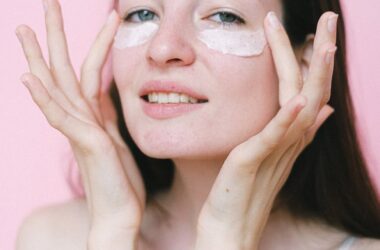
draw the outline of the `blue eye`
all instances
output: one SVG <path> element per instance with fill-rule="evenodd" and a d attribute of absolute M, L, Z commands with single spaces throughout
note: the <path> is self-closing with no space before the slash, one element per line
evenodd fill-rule
<path fill-rule="evenodd" d="M 223 25 L 224 26 L 240 25 L 245 24 L 245 21 L 240 17 L 232 13 L 223 11 L 222 12 L 218 12 L 211 16 L 219 16 L 220 21 L 216 20 L 216 22 Z"/>
<path fill-rule="evenodd" d="M 136 23 L 148 21 L 153 21 L 155 16 L 154 12 L 145 9 L 141 9 L 133 12 L 127 15 L 124 19 L 124 21 Z M 135 19 L 138 18 L 138 20 Z M 132 18 L 135 17 L 137 18 Z M 138 15 L 135 15 L 136 14 Z"/>

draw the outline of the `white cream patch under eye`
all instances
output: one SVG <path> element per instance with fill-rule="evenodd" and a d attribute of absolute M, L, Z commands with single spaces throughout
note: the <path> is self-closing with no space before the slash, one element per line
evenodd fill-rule
<path fill-rule="evenodd" d="M 264 30 L 260 29 L 256 31 L 234 31 L 223 29 L 207 29 L 200 31 L 198 38 L 201 41 L 209 48 L 220 52 L 224 54 L 229 54 L 244 57 L 257 56 L 263 53 L 265 47 L 267 43 L 265 36 Z"/>
<path fill-rule="evenodd" d="M 140 45 L 145 43 L 156 33 L 159 28 L 159 25 L 155 23 L 151 22 L 144 22 L 144 23 L 133 26 L 125 26 L 121 25 L 119 28 L 115 37 L 113 46 L 118 49 L 123 49 Z"/>

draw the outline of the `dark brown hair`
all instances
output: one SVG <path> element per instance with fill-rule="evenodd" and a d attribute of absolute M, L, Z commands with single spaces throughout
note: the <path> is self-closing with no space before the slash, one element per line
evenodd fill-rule
<path fill-rule="evenodd" d="M 376 238 L 380 238 L 380 206 L 373 186 L 370 180 L 355 129 L 355 114 L 350 95 L 346 69 L 346 56 L 345 35 L 343 14 L 338 0 L 283 0 L 284 21 L 286 29 L 294 46 L 302 44 L 308 34 L 314 33 L 320 16 L 326 11 L 333 11 L 339 14 L 337 45 L 338 49 L 334 72 L 331 97 L 329 103 L 335 110 L 334 114 L 324 123 L 317 133 L 314 140 L 302 153 L 297 160 L 287 181 L 279 194 L 280 201 L 296 216 L 306 218 L 320 218 L 331 225 L 356 235 Z M 169 159 L 164 160 L 151 158 L 143 154 L 133 141 L 129 134 L 125 124 L 118 92 L 115 83 L 112 82 L 110 93 L 118 114 L 118 123 L 120 132 L 126 143 L 130 147 L 139 166 L 145 185 L 148 199 L 158 192 L 170 188 L 174 174 L 173 162 Z"/>
<path fill-rule="evenodd" d="M 346 68 L 346 44 L 344 20 L 340 5 L 338 0 L 283 0 L 286 27 L 294 46 L 303 42 L 307 34 L 314 33 L 319 17 L 326 11 L 333 11 L 339 15 L 337 44 L 338 48 L 333 78 L 330 105 L 335 109 L 335 113 L 322 125 L 313 141 L 298 158 L 288 179 L 279 195 L 284 202 L 295 215 L 306 217 L 314 216 L 322 219 L 334 226 L 360 236 L 380 238 L 380 205 L 374 188 L 369 177 L 368 170 L 361 151 L 355 128 L 355 114 L 349 89 Z"/>

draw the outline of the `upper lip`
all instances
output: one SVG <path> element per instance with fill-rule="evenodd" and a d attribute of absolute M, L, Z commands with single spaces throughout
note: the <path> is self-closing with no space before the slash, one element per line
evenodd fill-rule
<path fill-rule="evenodd" d="M 166 93 L 170 92 L 181 93 L 185 94 L 198 100 L 208 100 L 207 97 L 200 93 L 180 83 L 173 81 L 153 80 L 151 81 L 145 82 L 140 89 L 139 94 L 140 97 L 147 95 L 150 93 L 155 92 L 159 92 Z"/>

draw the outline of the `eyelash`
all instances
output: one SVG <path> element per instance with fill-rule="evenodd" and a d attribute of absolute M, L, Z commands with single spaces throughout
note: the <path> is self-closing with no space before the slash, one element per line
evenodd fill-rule
<path fill-rule="evenodd" d="M 139 9 L 141 10 L 137 10 L 132 12 L 127 15 L 124 19 L 125 22 L 130 22 L 131 17 L 136 14 L 141 13 L 145 11 L 150 12 L 148 13 L 153 13 L 152 11 L 145 9 Z"/>
<path fill-rule="evenodd" d="M 216 13 L 210 16 L 210 17 L 223 14 L 226 15 L 231 16 L 235 21 L 231 23 L 230 22 L 216 21 L 217 23 L 222 25 L 224 26 L 228 26 L 241 25 L 245 24 L 244 18 L 243 20 L 240 16 L 239 16 L 233 13 L 225 11 L 219 11 L 221 12 L 216 12 Z"/>
<path fill-rule="evenodd" d="M 228 26 L 241 25 L 245 24 L 245 21 L 239 16 L 233 13 L 225 11 L 219 11 L 221 12 L 217 12 L 210 16 L 208 17 L 210 17 L 222 14 L 227 15 L 233 17 L 235 21 L 231 23 L 227 22 L 220 21 L 216 21 L 217 23 L 222 25 L 224 26 Z M 133 17 L 133 15 L 138 14 L 144 11 L 146 11 L 150 13 L 155 13 L 151 11 L 146 9 L 141 9 L 139 10 L 133 11 L 133 12 L 128 14 L 124 19 L 125 22 L 130 22 L 131 17 Z"/>

